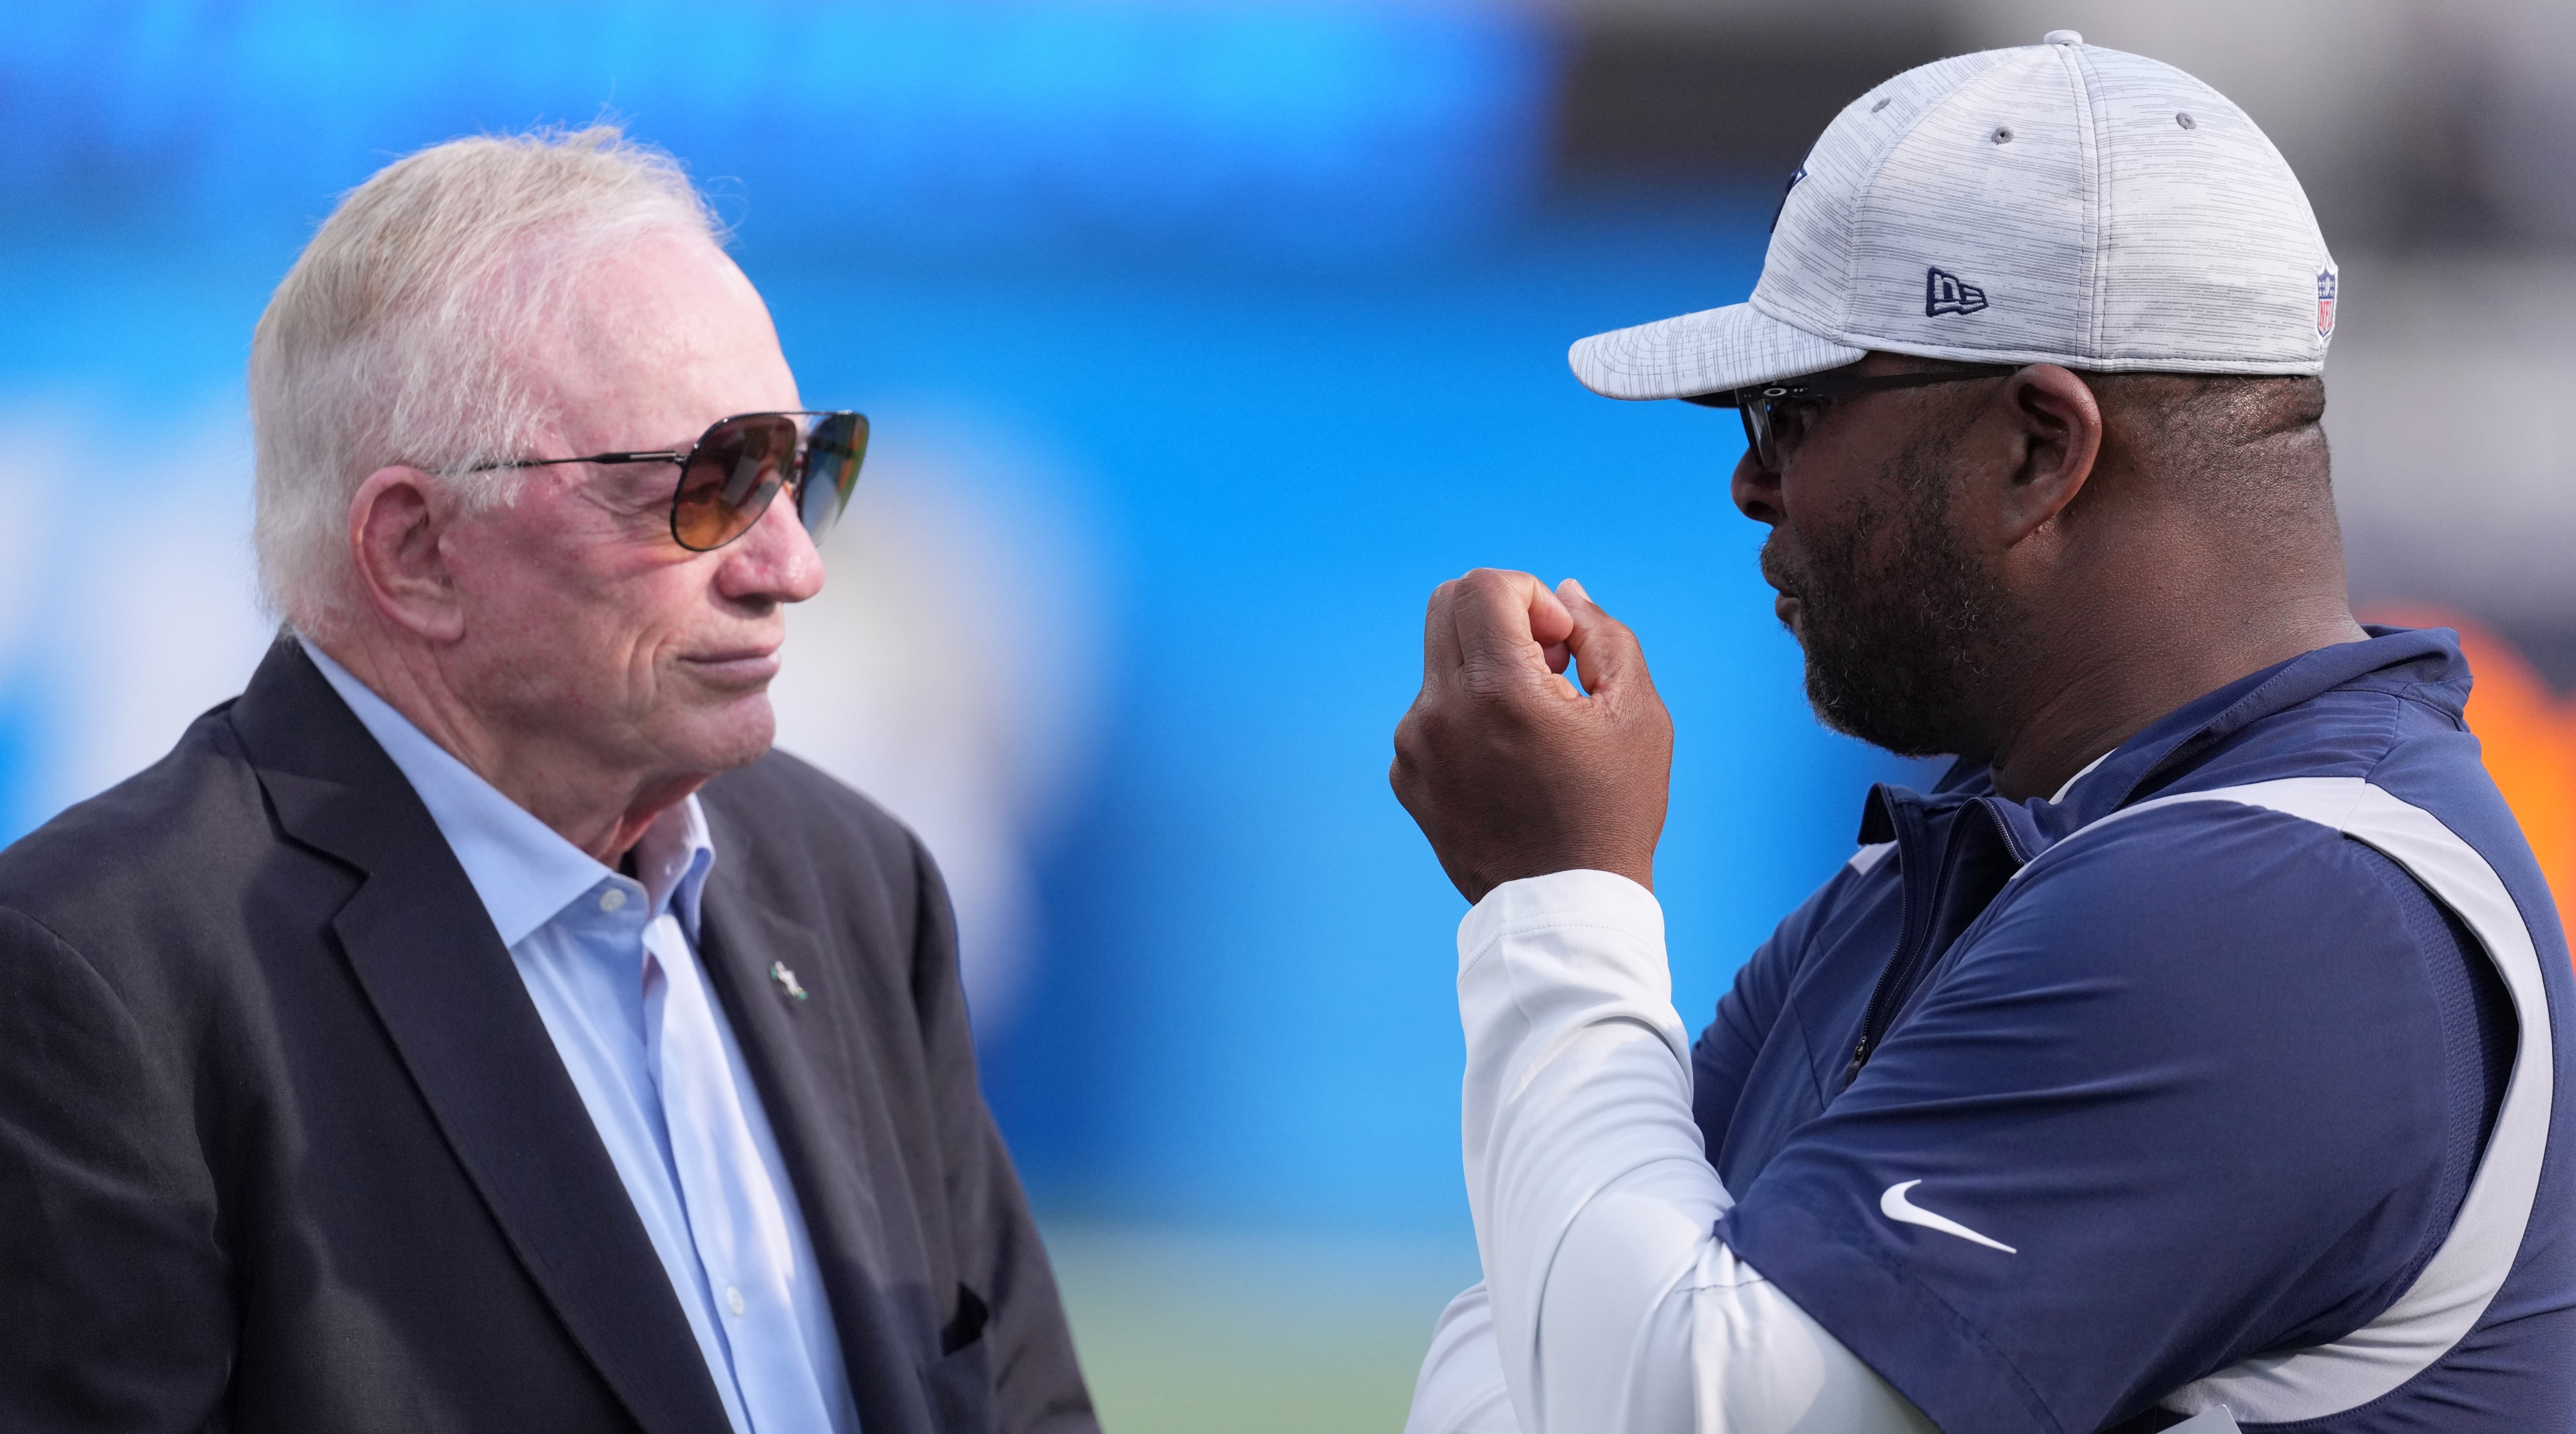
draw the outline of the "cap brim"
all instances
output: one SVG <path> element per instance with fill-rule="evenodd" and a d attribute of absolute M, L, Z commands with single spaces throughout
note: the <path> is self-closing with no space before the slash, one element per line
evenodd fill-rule
<path fill-rule="evenodd" d="M 1839 367 L 1863 358 L 1867 351 L 1818 336 L 1765 315 L 1749 304 L 1737 304 L 1596 335 L 1574 343 L 1568 357 L 1575 376 L 1591 390 L 1612 398 L 1635 400 L 1672 399 L 1715 393 Z"/>

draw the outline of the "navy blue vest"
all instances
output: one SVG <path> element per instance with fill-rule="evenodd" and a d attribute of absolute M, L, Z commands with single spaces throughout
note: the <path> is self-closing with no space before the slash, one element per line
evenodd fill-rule
<path fill-rule="evenodd" d="M 2460 720 L 2469 680 L 2451 633 L 2378 630 L 2371 640 L 2322 649 L 2225 687 L 2158 721 L 2046 801 L 2005 801 L 1976 773 L 1956 771 L 1933 794 L 1874 790 L 1857 854 L 1750 959 L 1695 1049 L 1695 1103 L 1712 1160 L 1738 1200 L 1719 1235 L 1947 1430 L 2159 1429 L 2183 1413 L 2224 1406 L 2248 1429 L 2497 1431 L 2576 1428 L 2575 1116 L 2559 1022 L 2576 990 L 2547 886 Z"/>

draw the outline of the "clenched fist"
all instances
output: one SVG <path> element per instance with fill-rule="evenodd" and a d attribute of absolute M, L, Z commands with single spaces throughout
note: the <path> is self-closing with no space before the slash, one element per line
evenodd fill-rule
<path fill-rule="evenodd" d="M 1553 593 L 1529 574 L 1481 568 L 1435 589 L 1426 618 L 1424 687 L 1396 729 L 1390 784 L 1427 836 L 1451 880 L 1472 903 L 1505 881 L 1573 869 L 1604 869 L 1651 887 L 1653 855 L 1667 810 L 1672 728 L 1633 634 L 1593 603 L 1570 578 Z M 1562 675 L 1573 664 L 1582 689 Z"/>

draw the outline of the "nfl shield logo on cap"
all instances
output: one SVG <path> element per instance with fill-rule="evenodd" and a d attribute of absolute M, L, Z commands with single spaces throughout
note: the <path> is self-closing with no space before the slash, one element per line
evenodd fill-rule
<path fill-rule="evenodd" d="M 2335 267 L 2329 266 L 2317 275 L 2317 333 L 2321 339 L 2330 338 L 2335 328 L 2337 295 L 2339 275 Z"/>

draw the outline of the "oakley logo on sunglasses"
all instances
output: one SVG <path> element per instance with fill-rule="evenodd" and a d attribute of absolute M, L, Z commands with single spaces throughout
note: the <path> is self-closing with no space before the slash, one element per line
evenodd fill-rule
<path fill-rule="evenodd" d="M 1964 282 L 1956 276 L 1936 267 L 1927 268 L 1925 314 L 1929 316 L 1974 314 L 1989 306 L 1983 289 Z"/>
<path fill-rule="evenodd" d="M 670 532 L 679 545 L 696 552 L 717 549 L 750 531 L 782 490 L 791 492 L 801 524 L 817 543 L 830 530 L 846 505 L 866 449 L 870 424 L 864 415 L 849 411 L 797 412 L 739 414 L 713 424 L 690 449 L 604 453 L 572 458 L 505 461 L 474 466 L 473 471 L 584 464 L 672 463 L 681 468 L 671 507 Z"/>

